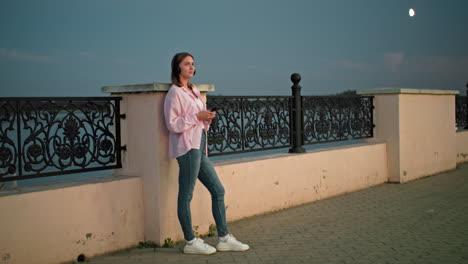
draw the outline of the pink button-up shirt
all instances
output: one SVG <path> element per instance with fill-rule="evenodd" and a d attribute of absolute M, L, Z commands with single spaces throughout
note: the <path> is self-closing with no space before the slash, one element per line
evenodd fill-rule
<path fill-rule="evenodd" d="M 195 116 L 200 112 L 206 110 L 206 105 L 203 101 L 203 107 L 196 103 L 199 97 L 201 101 L 200 92 L 196 87 L 193 87 L 193 91 L 195 95 L 183 88 L 173 85 L 172 85 L 166 96 L 164 106 L 164 112 L 166 124 L 169 131 L 169 158 L 176 158 L 185 154 L 191 149 L 199 149 L 200 147 L 203 130 L 208 131 L 210 122 L 197 120 L 199 119 Z M 207 153 L 207 146 L 205 149 L 205 153 Z"/>

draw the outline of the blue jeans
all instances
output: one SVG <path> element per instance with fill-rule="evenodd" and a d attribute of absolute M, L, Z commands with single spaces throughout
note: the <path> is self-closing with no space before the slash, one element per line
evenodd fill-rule
<path fill-rule="evenodd" d="M 197 178 L 201 181 L 203 185 L 207 188 L 211 195 L 212 205 L 212 212 L 216 225 L 219 238 L 228 234 L 225 210 L 224 197 L 225 191 L 212 165 L 207 156 L 203 154 L 206 142 L 206 134 L 203 130 L 200 149 L 192 149 L 187 153 L 177 158 L 180 170 L 179 171 L 179 187 L 177 211 L 178 211 L 178 218 L 183 231 L 185 240 L 189 241 L 194 239 L 195 237 L 192 227 L 190 204 L 193 196 L 193 192 Z"/>

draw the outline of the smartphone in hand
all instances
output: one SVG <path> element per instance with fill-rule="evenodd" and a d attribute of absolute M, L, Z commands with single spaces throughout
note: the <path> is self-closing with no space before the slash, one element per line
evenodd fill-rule
<path fill-rule="evenodd" d="M 210 109 L 211 112 L 215 112 L 218 111 L 219 108 L 215 107 Z"/>

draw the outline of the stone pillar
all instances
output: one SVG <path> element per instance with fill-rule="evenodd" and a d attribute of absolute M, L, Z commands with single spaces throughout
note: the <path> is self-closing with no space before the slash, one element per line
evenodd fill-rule
<path fill-rule="evenodd" d="M 126 114 L 126 118 L 122 122 L 122 145 L 126 145 L 126 150 L 122 155 L 122 169 L 115 170 L 113 174 L 118 175 L 138 176 L 143 178 L 144 221 L 145 241 L 151 240 L 161 245 L 166 237 L 171 237 L 174 241 L 183 237 L 174 237 L 174 234 L 182 234 L 178 221 L 176 208 L 178 188 L 178 165 L 176 160 L 168 158 L 168 131 L 165 124 L 163 107 L 165 97 L 171 85 L 166 83 L 151 83 L 151 84 L 112 86 L 102 87 L 102 91 L 117 96 L 123 97 L 121 108 L 121 114 Z M 194 84 L 202 92 L 202 99 L 206 101 L 206 91 L 214 91 L 214 85 L 208 84 Z"/>
<path fill-rule="evenodd" d="M 389 176 L 389 182 L 404 182 L 456 168 L 456 134 L 455 111 L 455 95 L 460 92 L 449 90 L 430 90 L 395 88 L 379 88 L 381 89 L 359 90 L 357 94 L 375 96 L 374 124 L 375 122 L 374 139 L 387 142 L 387 149 Z"/>

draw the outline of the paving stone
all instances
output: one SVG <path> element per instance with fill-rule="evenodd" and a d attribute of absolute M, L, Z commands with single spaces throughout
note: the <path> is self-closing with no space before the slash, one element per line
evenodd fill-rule
<path fill-rule="evenodd" d="M 174 249 L 138 250 L 140 249 L 127 250 L 91 259 L 89 263 L 96 264 L 121 263 L 125 264 L 142 263 L 234 263 L 373 263 L 406 263 L 410 264 L 427 263 L 468 263 L 468 163 L 459 164 L 459 169 L 403 184 L 386 184 L 276 212 L 229 223 L 230 230 L 240 240 L 249 244 L 252 249 L 246 252 L 221 252 L 208 256 L 195 256 L 181 253 L 182 244 Z M 212 245 L 216 245 L 217 239 L 212 237 L 204 240 Z"/>

